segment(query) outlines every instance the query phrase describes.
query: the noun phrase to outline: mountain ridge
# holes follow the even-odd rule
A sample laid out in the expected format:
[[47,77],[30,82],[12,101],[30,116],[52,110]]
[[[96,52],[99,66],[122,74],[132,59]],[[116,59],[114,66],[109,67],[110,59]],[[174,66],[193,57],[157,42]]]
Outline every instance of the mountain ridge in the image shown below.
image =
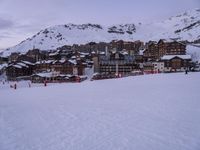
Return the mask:
[[99,24],[94,24],[90,23],[84,24],[79,25],[70,23],[69,24],[52,26],[43,30],[42,30],[30,38],[23,41],[19,44],[13,47],[6,49],[2,54],[6,56],[9,55],[13,52],[17,52],[24,53],[31,49],[36,48],[43,50],[48,50],[55,49],[62,46],[66,45],[81,44],[85,44],[91,42],[109,42],[113,40],[124,40],[129,41],[140,40],[146,42],[150,40],[154,40],[175,38],[181,40],[195,41],[200,39],[200,9],[193,9],[195,10],[188,11],[165,20],[160,22],[156,22],[148,24],[141,24],[143,23],[136,24],[132,23],[126,24],[120,24],[108,26],[104,26]]

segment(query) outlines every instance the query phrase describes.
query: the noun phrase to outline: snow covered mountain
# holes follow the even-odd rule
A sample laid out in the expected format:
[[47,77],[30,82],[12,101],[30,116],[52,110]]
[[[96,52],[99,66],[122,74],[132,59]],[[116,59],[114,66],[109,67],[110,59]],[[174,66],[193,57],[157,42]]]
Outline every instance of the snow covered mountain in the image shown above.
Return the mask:
[[136,29],[134,24],[117,25],[108,27],[103,26],[96,24],[86,24],[78,25],[72,24],[68,24],[66,25],[59,25],[47,28],[47,29],[42,30],[32,37],[11,48],[10,48],[5,51],[8,55],[11,52],[26,52],[34,47],[34,48],[38,48],[44,50],[46,50],[55,49],[64,45],[83,44],[85,44],[89,42],[109,42],[112,40],[116,39],[133,40],[133,33],[135,33]]
[[137,28],[137,33],[136,37],[138,37],[138,39],[149,40],[154,40],[165,39],[176,38],[180,40],[185,40],[192,41],[200,39],[200,9],[196,9],[194,10],[185,12],[185,13],[175,16],[161,22],[157,22],[150,24],[147,25],[147,24],[141,26]]
[[164,39],[177,38],[181,40],[185,40],[192,41],[200,39],[200,9],[196,9],[194,10],[185,12],[185,13],[175,16],[161,22],[157,22],[148,24],[141,24],[143,23],[135,24],[125,24],[115,25],[108,27],[96,24],[87,24],[77,25],[75,24],[59,25],[47,28],[42,30],[32,37],[27,39],[19,44],[13,47],[6,49],[3,53],[3,55],[9,55],[13,52],[19,52],[24,53],[33,48],[38,48],[42,50],[46,50],[55,49],[64,45],[83,44],[90,42],[109,42],[113,40],[125,40],[129,41],[136,40],[140,40],[144,41]]

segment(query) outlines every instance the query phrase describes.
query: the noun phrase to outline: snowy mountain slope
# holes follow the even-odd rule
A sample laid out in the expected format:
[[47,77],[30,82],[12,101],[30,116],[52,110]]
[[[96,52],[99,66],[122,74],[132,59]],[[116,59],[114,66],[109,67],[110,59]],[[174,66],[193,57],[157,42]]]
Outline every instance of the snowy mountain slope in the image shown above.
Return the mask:
[[115,25],[108,27],[96,24],[87,24],[77,25],[73,24],[61,25],[54,26],[40,31],[39,33],[15,46],[4,51],[4,55],[8,55],[12,52],[19,52],[24,53],[33,48],[38,48],[42,50],[46,50],[55,49],[64,45],[80,44],[84,44],[90,42],[109,42],[112,40],[120,40],[120,39],[129,41],[132,40],[140,40],[144,41],[164,39],[175,38],[182,40],[186,40],[191,41],[195,40],[200,39],[200,9],[196,9],[194,10],[185,12],[185,13],[170,18],[164,21],[148,24],[127,24]]
[[137,33],[141,35],[140,38],[144,38],[142,39],[147,40],[151,39],[154,40],[164,39],[177,38],[181,40],[185,40],[192,41],[199,39],[200,39],[200,9],[196,9],[194,10],[185,12],[185,13],[178,15],[174,17],[170,17],[170,18],[161,22],[157,22],[147,25],[143,25],[139,28]]
[[200,94],[199,90],[200,86],[200,73],[190,73],[186,75],[182,73],[168,74],[148,75],[109,80],[95,81],[90,82],[86,81],[82,83],[52,84],[46,87],[42,84],[33,85],[29,89],[28,83],[18,82],[18,89],[16,90],[10,88],[8,83],[4,84],[0,84],[0,149],[3,150],[199,150],[200,128],[200,108]]
[[192,56],[192,60],[200,62],[200,45],[197,47],[189,45],[187,47],[187,54],[191,55]]
[[9,54],[12,52],[26,52],[34,47],[34,48],[38,48],[44,50],[46,50],[55,49],[64,45],[83,44],[94,41],[95,42],[108,42],[115,39],[119,39],[130,40],[132,39],[131,34],[136,31],[135,30],[135,26],[132,24],[120,25],[116,26],[106,27],[100,25],[92,24],[86,24],[78,25],[72,24],[69,24],[65,25],[59,25],[48,28],[44,30],[42,30],[31,38],[28,38],[28,39],[13,47],[6,50],[4,54]]

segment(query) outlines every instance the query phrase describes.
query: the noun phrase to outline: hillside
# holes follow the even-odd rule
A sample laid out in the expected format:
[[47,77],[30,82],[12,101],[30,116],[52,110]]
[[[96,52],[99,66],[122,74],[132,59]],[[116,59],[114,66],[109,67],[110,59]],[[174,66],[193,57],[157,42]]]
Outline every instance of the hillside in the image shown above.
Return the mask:
[[19,52],[24,53],[31,49],[36,48],[43,50],[48,50],[55,49],[64,45],[83,44],[90,42],[109,42],[113,40],[124,40],[128,41],[139,40],[144,41],[164,39],[176,38],[180,40],[185,40],[192,41],[200,39],[200,9],[196,9],[194,10],[185,12],[182,14],[175,16],[163,21],[146,24],[138,23],[140,24],[127,24],[115,25],[107,27],[102,25],[94,24],[84,24],[80,25],[72,24],[62,25],[58,25],[51,27],[42,30],[32,37],[27,39],[19,44],[13,47],[6,49],[3,54],[6,56],[11,54],[11,52]]

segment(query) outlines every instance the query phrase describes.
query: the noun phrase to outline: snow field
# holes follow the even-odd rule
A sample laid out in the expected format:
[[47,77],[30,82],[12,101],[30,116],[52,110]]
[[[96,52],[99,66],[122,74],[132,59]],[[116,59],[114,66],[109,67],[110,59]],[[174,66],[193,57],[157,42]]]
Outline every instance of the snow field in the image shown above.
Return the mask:
[[86,81],[82,83],[50,84],[52,86],[35,85],[31,88],[27,88],[26,83],[20,82],[21,86],[17,90],[6,88],[4,84],[0,84],[0,150],[42,150],[46,149],[51,150],[103,150],[107,149],[112,150],[120,149],[127,150],[133,149],[148,150],[162,149],[163,150],[199,150],[200,146],[200,116],[199,118],[200,110],[200,73],[190,73],[186,76],[183,72],[182,73],[166,74],[150,75],[98,81]]

